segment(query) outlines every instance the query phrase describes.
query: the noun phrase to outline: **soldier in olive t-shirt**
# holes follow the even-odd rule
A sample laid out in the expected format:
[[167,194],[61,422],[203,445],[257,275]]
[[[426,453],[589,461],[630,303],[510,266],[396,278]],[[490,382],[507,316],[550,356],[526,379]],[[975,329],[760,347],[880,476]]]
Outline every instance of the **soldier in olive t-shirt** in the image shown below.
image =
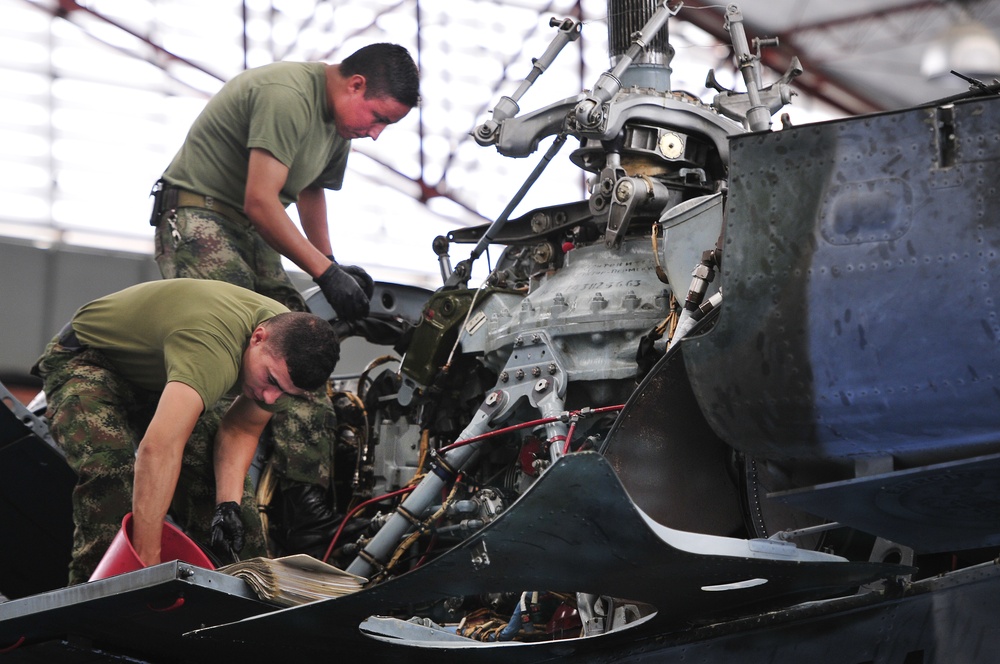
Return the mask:
[[309,186],[339,190],[343,183],[351,142],[338,134],[332,111],[327,100],[326,64],[318,62],[280,62],[246,71],[234,78],[215,95],[194,122],[185,141],[164,174],[166,181],[188,191],[204,193],[237,210],[242,210],[245,196],[251,149],[265,149],[289,169],[279,192],[280,203],[285,207],[297,201],[302,190]]
[[123,378],[146,390],[161,392],[168,381],[180,381],[193,388],[208,408],[236,385],[247,341],[254,329],[263,322],[289,310],[277,302],[248,290],[222,282],[179,279],[141,284],[90,302],[79,309],[71,323],[80,344],[100,350],[112,363]]
[[[133,512],[132,544],[144,565],[160,563],[160,531],[169,508],[176,521],[199,541],[227,554],[247,546],[249,555],[265,555],[266,549],[254,501],[245,479],[260,435],[273,413],[325,383],[339,358],[339,344],[329,322],[309,313],[292,312],[269,298],[224,282],[178,279],[140,284],[83,305],[66,328],[49,344],[38,364],[48,402],[50,432],[79,478],[73,494],[74,538],[69,583],[88,581],[117,532],[126,513]],[[191,435],[196,426],[207,426],[200,417],[225,394],[236,395],[230,408],[210,425],[216,431],[214,439]]]

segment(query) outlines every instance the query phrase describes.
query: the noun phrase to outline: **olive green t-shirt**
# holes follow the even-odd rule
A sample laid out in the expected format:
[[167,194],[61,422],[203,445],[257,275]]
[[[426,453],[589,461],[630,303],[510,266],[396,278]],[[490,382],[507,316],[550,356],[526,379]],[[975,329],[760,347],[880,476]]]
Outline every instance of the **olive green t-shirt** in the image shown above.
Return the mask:
[[242,211],[251,148],[264,148],[289,169],[288,178],[280,194],[281,202],[286,206],[296,201],[301,190],[312,186],[338,190],[342,187],[351,141],[339,136],[328,103],[324,63],[278,62],[242,72],[224,85],[194,121],[182,146],[164,173],[166,182],[194,192],[213,197]]
[[101,350],[125,379],[146,390],[162,391],[168,381],[182,382],[196,390],[207,409],[239,382],[244,350],[253,331],[262,322],[288,310],[285,306],[269,298],[226,282],[194,279],[171,279],[139,284],[90,302],[79,309],[71,322],[80,343]]

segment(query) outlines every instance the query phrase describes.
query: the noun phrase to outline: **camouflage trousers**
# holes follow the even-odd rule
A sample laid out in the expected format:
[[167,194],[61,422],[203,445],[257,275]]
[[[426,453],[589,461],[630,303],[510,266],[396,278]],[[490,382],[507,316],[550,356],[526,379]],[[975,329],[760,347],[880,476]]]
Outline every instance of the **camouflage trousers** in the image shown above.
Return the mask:
[[[48,345],[37,367],[44,382],[50,431],[78,478],[72,497],[74,532],[69,577],[70,585],[87,581],[99,563],[121,526],[122,519],[131,510],[135,453],[155,410],[160,395],[137,387],[121,377],[103,354],[95,349],[66,349],[55,338]],[[211,416],[198,421],[199,435],[193,436],[184,450],[182,468],[169,514],[177,525],[203,547],[207,546],[215,502],[215,484],[212,457]],[[247,481],[242,502],[242,516],[248,538],[240,557],[266,555],[265,542],[251,487]]]
[[[155,257],[163,278],[193,278],[225,281],[255,291],[278,301],[294,311],[307,310],[304,300],[281,265],[281,256],[264,241],[248,220],[237,221],[204,208],[183,207],[161,216],[155,235]],[[337,423],[331,401],[324,387],[299,400],[287,411],[275,414],[269,426],[274,443],[270,466],[280,481],[316,484],[330,488]]]

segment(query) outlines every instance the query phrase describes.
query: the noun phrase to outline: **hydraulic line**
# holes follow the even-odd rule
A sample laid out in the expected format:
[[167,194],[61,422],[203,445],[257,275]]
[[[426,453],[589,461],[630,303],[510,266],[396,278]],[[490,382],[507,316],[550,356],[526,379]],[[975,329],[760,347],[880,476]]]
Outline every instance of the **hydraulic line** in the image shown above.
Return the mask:
[[570,453],[571,449],[571,442],[579,417],[577,416],[571,416],[570,425],[567,432],[562,453],[565,455]]
[[419,454],[416,469],[413,476],[408,483],[408,486],[414,486],[422,479],[424,466],[429,455],[429,448],[430,430],[425,428],[421,432],[419,447]]

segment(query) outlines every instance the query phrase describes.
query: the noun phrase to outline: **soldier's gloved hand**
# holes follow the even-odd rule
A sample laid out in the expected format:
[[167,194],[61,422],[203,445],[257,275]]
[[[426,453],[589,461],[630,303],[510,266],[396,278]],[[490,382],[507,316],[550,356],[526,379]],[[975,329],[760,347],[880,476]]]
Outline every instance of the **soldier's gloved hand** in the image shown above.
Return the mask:
[[[374,292],[374,281],[361,266],[345,265],[340,267],[352,277],[370,300]],[[331,255],[326,255],[332,262],[337,263],[336,259]]]
[[374,293],[374,281],[366,271],[361,266],[348,265],[342,266],[342,270],[352,277],[365,294],[369,301]]
[[320,276],[313,279],[320,288],[324,296],[333,308],[339,319],[350,321],[366,317],[369,310],[369,299],[356,279],[343,268],[334,261]]
[[232,501],[217,504],[211,524],[211,548],[216,551],[239,552],[244,547],[244,526],[240,514],[240,505]]

